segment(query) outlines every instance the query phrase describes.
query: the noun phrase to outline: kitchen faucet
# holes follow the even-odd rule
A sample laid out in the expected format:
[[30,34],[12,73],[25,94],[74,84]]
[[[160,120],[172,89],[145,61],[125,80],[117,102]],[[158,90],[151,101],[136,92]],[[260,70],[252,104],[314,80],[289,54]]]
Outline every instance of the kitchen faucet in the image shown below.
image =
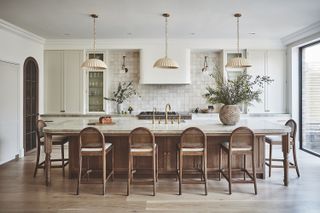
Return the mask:
[[171,110],[171,108],[170,104],[166,104],[165,109],[165,124],[169,123],[168,122],[168,112],[172,111]]

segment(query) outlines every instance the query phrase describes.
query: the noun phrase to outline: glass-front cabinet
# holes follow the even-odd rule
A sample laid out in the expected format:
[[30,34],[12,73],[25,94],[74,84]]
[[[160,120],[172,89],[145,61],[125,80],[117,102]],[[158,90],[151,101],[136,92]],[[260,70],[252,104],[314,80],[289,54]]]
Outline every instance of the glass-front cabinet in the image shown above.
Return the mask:
[[[88,70],[86,74],[87,93],[86,102],[87,102],[86,106],[86,111],[89,112],[104,112],[105,110],[105,102],[103,98],[105,97],[104,92],[105,94],[105,71],[97,70]],[[98,52],[98,51],[94,53],[89,51],[88,53],[87,51],[87,58],[91,58],[89,59],[96,58],[105,61],[105,52]]]
[[104,110],[104,98],[103,100],[104,94],[104,72],[102,71],[88,71],[88,111],[91,112],[103,112]]

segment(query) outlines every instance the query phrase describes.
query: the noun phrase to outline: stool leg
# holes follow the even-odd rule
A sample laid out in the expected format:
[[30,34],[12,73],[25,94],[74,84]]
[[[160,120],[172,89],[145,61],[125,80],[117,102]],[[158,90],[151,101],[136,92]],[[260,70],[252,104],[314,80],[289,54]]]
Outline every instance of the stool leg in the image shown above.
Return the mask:
[[180,149],[179,154],[179,195],[183,194],[182,193],[182,183],[183,167],[183,153]]
[[63,177],[65,177],[65,173],[64,158],[64,145],[62,142],[61,147],[61,153],[62,163],[62,167]]
[[154,148],[153,153],[152,160],[153,160],[152,164],[153,172],[153,196],[155,196],[156,192],[156,152]]
[[300,174],[297,161],[296,150],[295,142],[294,140],[293,147],[293,155],[294,163],[297,175],[298,175],[299,178],[300,176]]
[[158,145],[156,148],[156,180],[158,183],[158,175],[159,172],[158,169],[159,171],[158,167],[159,169],[158,165],[159,161],[158,163]]
[[176,150],[176,181],[178,181],[179,177],[179,152],[180,151]]
[[110,157],[112,157],[111,161],[112,159],[111,165],[112,163],[112,168],[111,172],[112,172],[111,180],[114,181],[114,170],[115,166],[113,165],[115,165],[114,156],[114,148],[112,145],[112,156]]
[[34,174],[33,177],[36,177],[37,172],[39,165],[40,155],[40,151],[41,147],[40,144],[38,144],[37,149],[36,166],[35,164]]
[[253,174],[254,188],[255,195],[257,195],[257,189],[256,176],[255,165],[255,161],[254,150],[252,153],[252,168]]
[[127,187],[127,196],[131,195],[130,194],[130,189],[131,175],[132,174],[131,167],[131,154],[129,151],[128,162],[128,172]]
[[79,164],[78,179],[77,186],[77,190],[76,194],[79,195],[80,186],[81,178],[82,163],[82,157],[80,154],[79,159]]
[[103,185],[102,194],[105,195],[106,185],[106,154],[105,151],[103,155],[102,154],[102,159],[103,175],[102,179]]
[[219,182],[221,179],[222,165],[221,166],[222,162],[222,149],[220,146],[219,151],[219,170],[218,174],[219,172],[218,177]]
[[269,146],[269,177],[271,177],[272,162],[272,144],[270,141]]
[[243,176],[244,174],[244,180],[246,180],[246,155],[243,155],[244,161],[244,171]]
[[232,165],[231,158],[231,154],[229,151],[228,156],[228,175],[229,181],[228,179],[229,183],[229,194],[232,194],[232,173],[231,169]]
[[207,189],[208,185],[207,187],[207,155],[205,151],[203,158],[204,167],[203,165],[204,169],[203,167],[204,173],[205,190],[205,195],[206,195],[208,194]]

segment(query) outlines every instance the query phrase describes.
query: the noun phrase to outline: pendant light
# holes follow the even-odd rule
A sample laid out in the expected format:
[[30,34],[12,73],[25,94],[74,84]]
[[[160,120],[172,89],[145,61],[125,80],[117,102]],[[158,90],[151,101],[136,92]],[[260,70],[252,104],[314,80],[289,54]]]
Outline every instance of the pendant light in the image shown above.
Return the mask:
[[241,56],[240,57],[239,44],[239,19],[241,16],[240,12],[233,15],[237,18],[237,57],[231,59],[227,62],[226,67],[229,68],[242,68],[251,67],[251,66],[247,60],[247,59]]
[[171,59],[167,57],[168,49],[168,17],[171,15],[167,13],[165,13],[161,15],[164,17],[165,17],[165,57],[159,59],[155,62],[153,66],[154,68],[171,69],[175,69],[179,68],[179,66],[177,62],[172,59]]
[[104,61],[103,61],[99,59],[95,58],[96,46],[96,18],[98,18],[98,15],[94,14],[89,15],[93,18],[93,57],[94,58],[90,59],[89,58],[82,63],[81,68],[83,68],[89,70],[104,70],[108,67],[107,66]]

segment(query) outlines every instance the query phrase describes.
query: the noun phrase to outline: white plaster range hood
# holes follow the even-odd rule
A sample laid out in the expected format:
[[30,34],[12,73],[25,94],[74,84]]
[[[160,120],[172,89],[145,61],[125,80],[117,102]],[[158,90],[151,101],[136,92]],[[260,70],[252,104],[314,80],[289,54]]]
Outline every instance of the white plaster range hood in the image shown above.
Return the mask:
[[183,47],[180,45],[174,45],[170,44],[170,48],[169,51],[170,57],[174,58],[180,66],[178,69],[161,69],[153,67],[154,63],[159,57],[163,56],[163,45],[152,45],[143,47],[140,51],[140,79],[139,83],[142,84],[191,84],[190,73],[190,49]]

